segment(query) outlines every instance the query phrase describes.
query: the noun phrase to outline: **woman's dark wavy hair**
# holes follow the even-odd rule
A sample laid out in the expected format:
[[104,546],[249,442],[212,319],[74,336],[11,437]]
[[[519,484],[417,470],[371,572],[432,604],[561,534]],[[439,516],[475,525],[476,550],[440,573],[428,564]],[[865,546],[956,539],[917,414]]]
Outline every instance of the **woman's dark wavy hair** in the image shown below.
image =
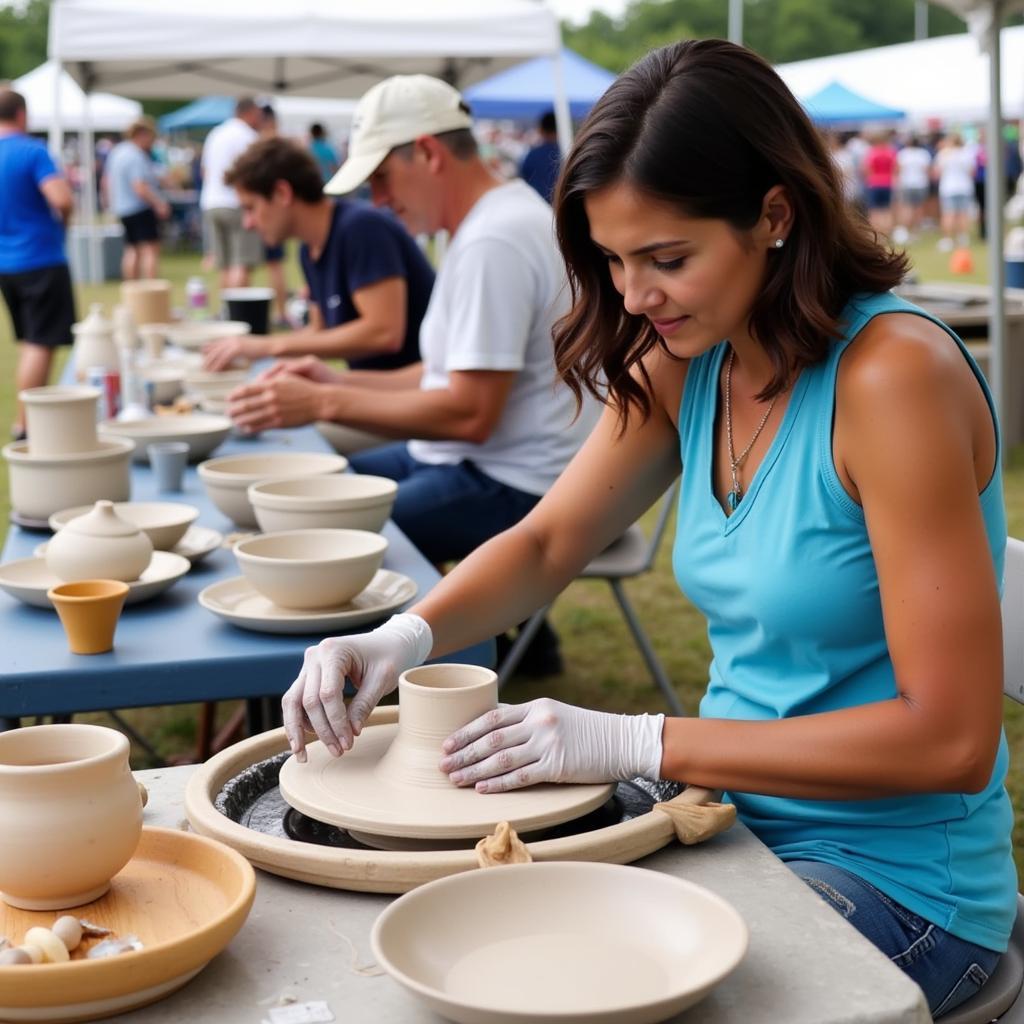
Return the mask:
[[671,203],[686,217],[722,219],[739,231],[750,230],[760,217],[765,194],[775,185],[785,185],[795,215],[784,249],[770,251],[766,278],[750,317],[751,331],[770,355],[775,373],[759,397],[766,400],[783,390],[792,371],[822,360],[842,329],[837,318],[853,293],[886,291],[907,273],[906,257],[886,250],[843,196],[841,180],[822,139],[801,106],[773,69],[751,50],[722,40],[691,40],[668,45],[650,53],[612,83],[583,124],[560,177],[554,202],[558,241],[567,266],[573,309],[555,325],[554,338],[558,370],[579,401],[584,391],[608,400],[619,412],[623,428],[633,408],[646,420],[651,411],[650,380],[640,360],[663,341],[645,317],[628,314],[610,278],[606,260],[592,242],[583,199],[590,193],[622,181],[655,199]]

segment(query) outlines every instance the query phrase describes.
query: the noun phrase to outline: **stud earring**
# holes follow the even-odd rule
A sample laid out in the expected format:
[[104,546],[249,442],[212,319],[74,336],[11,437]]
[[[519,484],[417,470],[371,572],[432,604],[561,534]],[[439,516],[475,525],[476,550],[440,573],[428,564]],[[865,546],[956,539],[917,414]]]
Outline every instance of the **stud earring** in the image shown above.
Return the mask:
[[781,249],[785,243],[784,239],[780,237],[775,240],[774,245],[775,249]]

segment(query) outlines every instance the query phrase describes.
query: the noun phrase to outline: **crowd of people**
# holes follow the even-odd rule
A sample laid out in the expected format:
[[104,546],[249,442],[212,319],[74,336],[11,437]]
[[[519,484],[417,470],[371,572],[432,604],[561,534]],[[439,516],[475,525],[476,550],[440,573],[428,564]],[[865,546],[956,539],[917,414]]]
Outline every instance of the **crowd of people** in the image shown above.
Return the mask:
[[[825,140],[773,69],[753,52],[720,40],[691,40],[655,49],[615,81],[588,116],[557,175],[551,137],[521,167],[531,184],[500,173],[457,90],[424,74],[387,78],[361,98],[345,155],[275,136],[258,106],[245,99],[205,143],[201,205],[223,280],[240,282],[265,252],[296,238],[313,310],[307,327],[264,337],[213,342],[204,358],[213,369],[241,354],[274,362],[229,396],[229,413],[241,431],[328,421],[376,434],[379,444],[352,458],[353,469],[398,481],[394,520],[428,559],[452,569],[414,606],[368,633],[327,638],[308,648],[282,703],[286,732],[298,761],[314,735],[337,757],[352,749],[371,711],[407,668],[513,630],[552,599],[681,476],[672,567],[681,588],[707,619],[712,659],[699,718],[600,713],[545,697],[492,711],[449,736],[437,757],[452,784],[489,794],[535,784],[666,778],[723,790],[744,823],[825,900],[920,985],[938,1018],[982,988],[1006,949],[1017,906],[1002,703],[1000,588],[1006,538],[999,431],[988,386],[960,339],[938,319],[892,293],[909,268],[906,255],[885,245],[895,200],[925,216],[933,183],[951,233],[963,231],[975,198],[963,141],[951,134],[935,152],[910,140]],[[0,94],[0,179],[16,190],[0,190],[0,284],[22,346],[33,351],[64,343],[70,292],[60,238],[71,195],[42,145],[24,136],[24,103]],[[163,199],[142,164],[152,128],[140,121],[106,176],[143,265]],[[549,628],[538,636],[537,675],[558,667],[558,639]],[[414,239],[446,232],[451,241],[434,269]],[[345,679],[358,690],[346,705]]]
[[[984,240],[987,148],[984,131],[954,131],[901,135],[894,131],[834,134],[830,138],[831,152],[842,175],[846,199],[866,212],[871,226],[900,246],[915,240],[924,227],[940,227],[938,246],[943,252],[968,246],[973,233]],[[1014,195],[1022,174],[1022,143],[1017,125],[1009,123],[1004,128],[1006,195]]]

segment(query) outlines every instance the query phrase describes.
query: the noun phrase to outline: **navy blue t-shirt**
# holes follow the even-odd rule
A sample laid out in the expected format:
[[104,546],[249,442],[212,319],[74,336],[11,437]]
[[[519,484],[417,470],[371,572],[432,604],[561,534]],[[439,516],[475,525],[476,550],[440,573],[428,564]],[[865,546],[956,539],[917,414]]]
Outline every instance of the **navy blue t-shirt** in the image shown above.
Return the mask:
[[307,246],[301,246],[300,258],[313,300],[320,307],[325,327],[336,327],[359,318],[359,313],[353,301],[353,293],[388,278],[403,277],[407,286],[406,334],[402,349],[396,353],[348,360],[350,367],[358,369],[394,369],[420,361],[419,332],[436,275],[414,240],[391,214],[358,201],[338,199],[327,241],[318,259],[311,259]]
[[42,182],[56,175],[58,171],[44,144],[18,132],[0,136],[0,273],[15,274],[66,263],[64,248],[64,227],[53,212],[39,188]]
[[556,142],[545,142],[534,147],[524,157],[520,171],[520,175],[524,181],[536,190],[547,202],[551,203],[561,166],[561,150]]

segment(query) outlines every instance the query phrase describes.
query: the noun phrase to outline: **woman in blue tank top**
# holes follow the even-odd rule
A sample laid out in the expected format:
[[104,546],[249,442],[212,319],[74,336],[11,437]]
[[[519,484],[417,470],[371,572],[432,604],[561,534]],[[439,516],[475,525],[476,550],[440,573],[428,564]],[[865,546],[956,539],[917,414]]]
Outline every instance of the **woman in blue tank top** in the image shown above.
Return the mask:
[[[975,993],[996,965],[1014,921],[1016,880],[1011,851],[1012,810],[1004,786],[1008,755],[1002,731],[1002,655],[999,597],[1006,537],[997,428],[987,387],[960,341],[944,325],[890,293],[906,272],[906,259],[885,249],[844,201],[840,178],[813,124],[771,67],[747,49],[707,39],[667,46],[648,55],[609,88],[581,129],[560,180],[554,207],[575,304],[555,332],[559,366],[570,385],[605,399],[604,419],[546,498],[518,525],[469,557],[412,610],[367,635],[330,640],[311,650],[283,705],[293,748],[301,758],[306,726],[337,753],[349,748],[367,714],[405,668],[501,631],[549,601],[682,474],[673,567],[682,588],[707,617],[713,660],[699,719],[604,714],[544,699],[495,711],[448,738],[441,766],[455,783],[489,793],[545,781],[592,782],[646,775],[726,790],[743,821],[822,896],[921,985],[937,1017]],[[361,688],[347,713],[337,694],[346,671]]]

